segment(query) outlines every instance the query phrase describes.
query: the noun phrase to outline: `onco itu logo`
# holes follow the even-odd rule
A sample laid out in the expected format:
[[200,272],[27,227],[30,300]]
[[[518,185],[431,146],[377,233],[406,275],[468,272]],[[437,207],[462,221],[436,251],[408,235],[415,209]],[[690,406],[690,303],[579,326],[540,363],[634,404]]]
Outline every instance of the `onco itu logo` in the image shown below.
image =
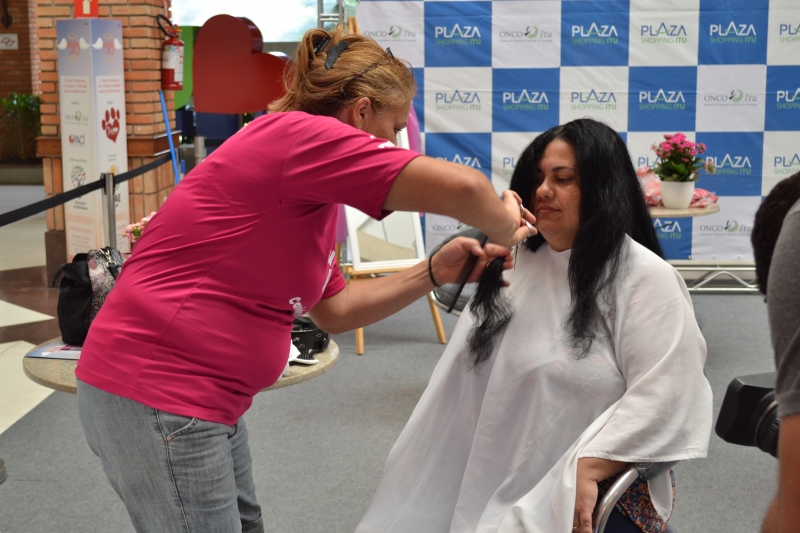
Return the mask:
[[85,114],[80,111],[81,110],[77,110],[73,113],[69,113],[64,115],[65,122],[76,124],[88,124],[89,117]]
[[397,40],[416,40],[416,32],[411,31],[398,25],[391,25],[388,30],[365,30],[363,34],[375,39],[389,39],[389,38]]
[[663,221],[660,219],[656,218],[653,223],[659,239],[682,239],[682,230],[678,220],[669,220]]
[[795,27],[791,23],[783,24],[779,24],[779,42],[795,42],[800,41],[800,23],[799,21]]
[[734,155],[727,153],[723,157],[713,156],[708,156],[705,158],[707,162],[712,163],[716,166],[716,174],[720,175],[724,174],[733,175],[748,175],[752,174],[752,165],[748,156]]
[[446,157],[437,157],[437,159],[448,161],[459,164],[474,168],[482,168],[478,156],[462,155],[456,153],[451,160]]
[[454,233],[460,231],[464,224],[460,222],[453,224],[435,224],[431,226],[431,230],[438,232],[443,232]]
[[639,91],[639,110],[657,110],[672,111],[685,110],[686,106],[685,97],[681,91],[671,91],[660,88],[656,91]]
[[698,229],[702,232],[709,232],[719,234],[748,234],[752,232],[752,226],[746,224],[740,223],[734,219],[732,220],[728,220],[723,224],[701,224]]
[[614,92],[597,91],[592,89],[587,92],[574,92],[570,93],[571,110],[615,110],[617,107],[617,100]]
[[572,44],[618,44],[619,36],[615,26],[592,23],[587,27],[580,25],[572,25],[571,30]]
[[793,91],[789,90],[778,90],[776,94],[776,108],[781,109],[800,109],[800,86]]
[[436,92],[435,95],[436,110],[441,111],[479,111],[481,108],[481,102],[479,94],[475,92],[455,90],[451,92]]
[[783,174],[788,175],[793,174],[800,171],[800,154],[796,153],[789,155],[779,155],[773,157],[773,175],[779,175]]
[[721,44],[730,43],[757,43],[757,37],[756,30],[752,24],[738,24],[732,21],[728,24],[711,24],[709,27],[709,38],[711,43]]
[[709,93],[703,95],[703,101],[711,105],[755,105],[758,100],[758,96],[755,94],[746,93],[739,89],[733,89],[728,93]]
[[502,30],[498,33],[498,37],[501,42],[549,42],[553,40],[553,33],[539,28],[538,26],[530,25],[523,30]]
[[640,28],[640,42],[643,44],[659,44],[663,43],[672,44],[683,44],[687,43],[687,33],[684,25],[669,24],[662,22],[657,25],[642,25]]
[[504,111],[544,111],[549,110],[549,102],[546,92],[530,91],[524,89],[519,92],[514,92],[510,91],[502,93],[502,102]]
[[435,44],[438,45],[480,45],[482,37],[478,26],[462,26],[457,23],[451,27],[443,26],[435,26],[434,30]]

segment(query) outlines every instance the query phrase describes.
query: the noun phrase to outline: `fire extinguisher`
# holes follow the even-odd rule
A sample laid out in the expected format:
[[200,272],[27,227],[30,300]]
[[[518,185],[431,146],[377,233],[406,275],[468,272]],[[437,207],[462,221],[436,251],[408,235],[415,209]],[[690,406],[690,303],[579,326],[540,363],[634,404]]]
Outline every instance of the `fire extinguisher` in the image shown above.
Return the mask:
[[[173,25],[169,19],[163,15],[159,14],[157,20],[160,29],[166,36],[162,46],[161,86],[163,90],[183,90],[184,57],[184,42],[179,39],[180,29]],[[168,25],[169,29],[165,28],[162,24],[162,21]]]

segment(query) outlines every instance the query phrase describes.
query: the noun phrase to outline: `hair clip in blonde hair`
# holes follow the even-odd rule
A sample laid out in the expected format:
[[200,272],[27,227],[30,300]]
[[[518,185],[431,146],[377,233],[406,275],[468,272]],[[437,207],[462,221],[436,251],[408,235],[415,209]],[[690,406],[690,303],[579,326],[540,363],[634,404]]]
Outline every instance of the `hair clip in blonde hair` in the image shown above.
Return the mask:
[[331,69],[334,63],[338,58],[343,51],[349,47],[349,41],[343,41],[338,44],[330,48],[327,53],[327,57],[325,63],[326,69]]
[[317,54],[326,48],[329,43],[330,43],[331,39],[330,35],[326,35],[321,41],[314,46],[314,53]]

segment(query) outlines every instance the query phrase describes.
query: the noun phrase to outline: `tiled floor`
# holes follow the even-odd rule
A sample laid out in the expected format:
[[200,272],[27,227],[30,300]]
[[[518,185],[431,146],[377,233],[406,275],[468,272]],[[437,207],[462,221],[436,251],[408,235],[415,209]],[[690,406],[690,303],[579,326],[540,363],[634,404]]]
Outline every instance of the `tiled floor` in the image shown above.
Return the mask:
[[54,391],[33,382],[24,375],[22,365],[22,358],[35,345],[25,341],[19,341],[0,344],[0,433],[2,433],[46,398]]
[[[22,356],[34,346],[59,335],[58,326],[55,319],[58,294],[57,289],[48,289],[45,268],[44,234],[46,230],[45,216],[41,214],[4,227],[0,227],[0,432],[1,434],[54,391],[31,382],[24,374],[22,368]],[[32,203],[44,198],[43,188],[39,186],[0,186],[0,214]]]
[[[45,261],[44,234],[46,230],[46,221],[44,212],[0,228],[0,271],[44,265]],[[0,186],[0,214],[44,199],[44,191],[42,186],[12,186]]]

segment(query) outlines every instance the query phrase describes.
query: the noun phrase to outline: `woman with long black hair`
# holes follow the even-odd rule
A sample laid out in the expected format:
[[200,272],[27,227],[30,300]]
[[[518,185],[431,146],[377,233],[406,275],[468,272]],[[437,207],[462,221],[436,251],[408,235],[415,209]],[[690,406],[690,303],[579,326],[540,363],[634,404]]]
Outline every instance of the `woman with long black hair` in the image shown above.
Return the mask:
[[[357,533],[398,532],[495,532],[590,533],[597,496],[628,463],[678,460],[705,457],[711,426],[711,391],[703,372],[706,350],[683,279],[664,259],[623,139],[607,126],[591,119],[580,119],[552,129],[537,137],[521,156],[510,185],[536,217],[539,234],[528,239],[518,252],[514,269],[503,279],[501,261],[486,271],[420,401],[387,460],[385,476]],[[663,532],[672,510],[674,479],[671,472],[650,482],[636,482],[616,507],[606,532]],[[506,280],[511,282],[508,292],[501,290]]]

